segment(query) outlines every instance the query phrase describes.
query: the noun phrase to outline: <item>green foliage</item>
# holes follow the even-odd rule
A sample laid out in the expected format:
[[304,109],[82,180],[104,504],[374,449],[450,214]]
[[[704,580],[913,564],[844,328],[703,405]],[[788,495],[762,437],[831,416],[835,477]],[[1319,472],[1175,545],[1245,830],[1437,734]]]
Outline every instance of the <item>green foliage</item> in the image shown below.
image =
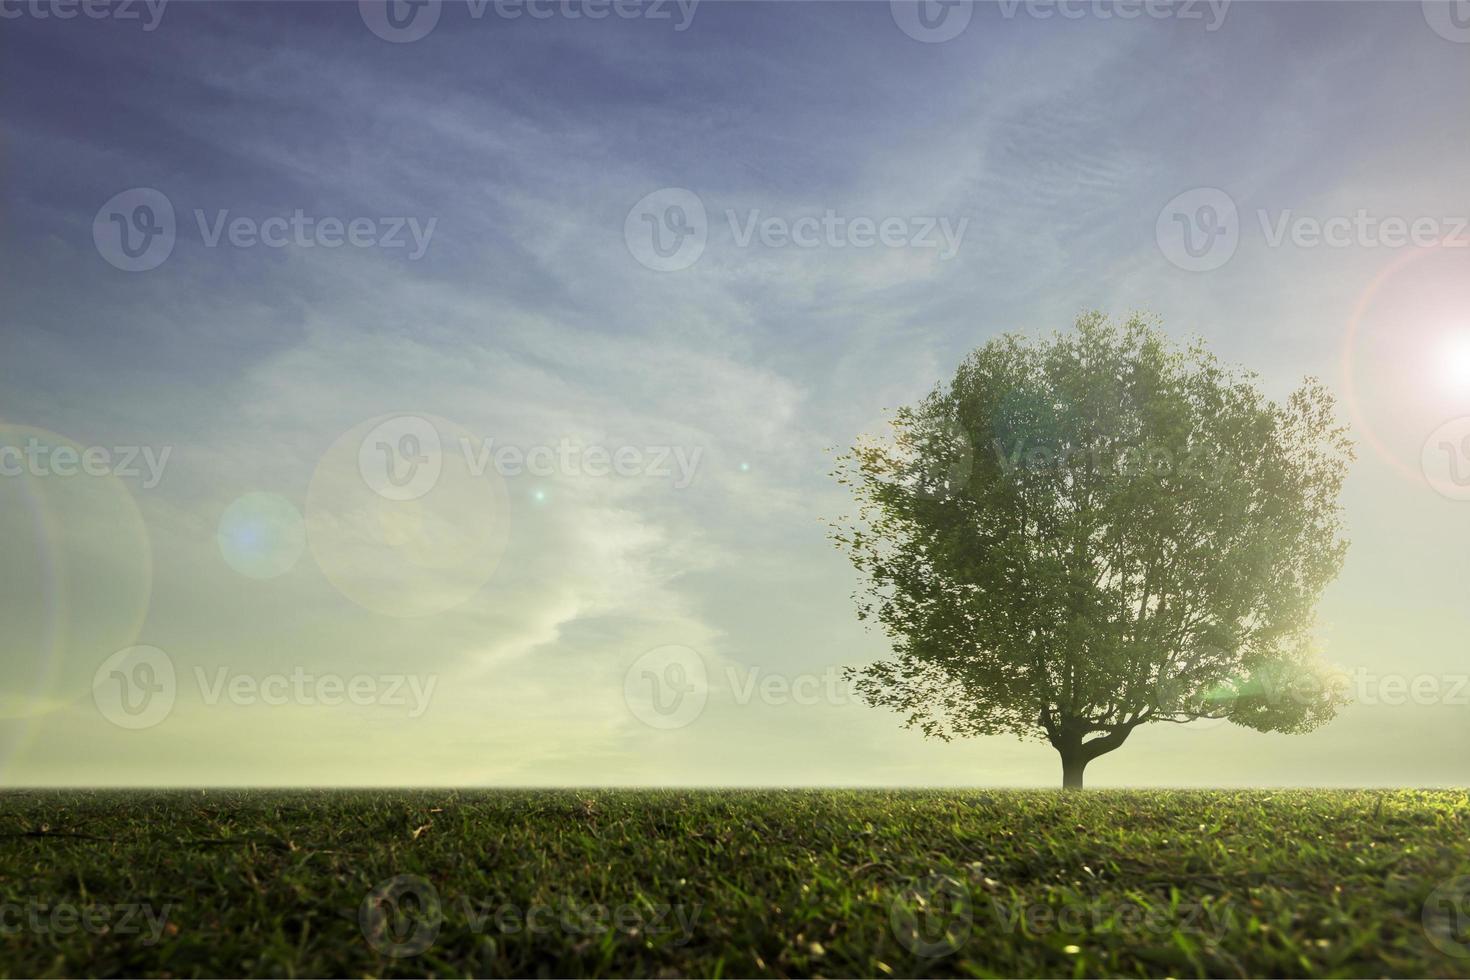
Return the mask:
[[891,441],[864,440],[839,459],[836,477],[852,489],[861,507],[857,519],[835,524],[832,536],[865,577],[858,615],[879,623],[893,641],[894,657],[855,672],[856,686],[869,702],[903,712],[907,723],[935,737],[1004,733],[1045,739],[1081,763],[1119,746],[1139,724],[1221,717],[1263,731],[1304,732],[1328,720],[1341,700],[1312,647],[1313,607],[1344,559],[1338,494],[1353,452],[1326,389],[1310,379],[1281,405],[1264,398],[1251,375],[1225,368],[1199,344],[1179,350],[1153,325],[1135,317],[1120,327],[1089,313],[1071,331],[1040,343],[1005,335],[972,352],[949,383],[895,414]]
[[[1463,976],[1470,961],[1470,936],[1452,934],[1454,910],[1432,900],[1437,886],[1469,873],[1470,797],[1464,792],[1279,792],[629,791],[419,792],[10,792],[0,797],[1,976],[1042,976]],[[375,952],[360,929],[360,907],[377,884],[398,875],[418,875],[437,892],[443,920],[431,943],[418,954],[395,959]],[[897,927],[925,895],[914,883],[934,880],[955,886],[971,920],[937,956],[918,956]],[[156,944],[120,929],[50,933],[31,926],[29,908],[104,910],[139,902],[168,915]],[[590,908],[647,909],[646,923],[601,930],[584,926]],[[551,910],[537,929],[518,928],[531,908]],[[671,916],[653,918],[663,908],[681,908],[687,931]]]

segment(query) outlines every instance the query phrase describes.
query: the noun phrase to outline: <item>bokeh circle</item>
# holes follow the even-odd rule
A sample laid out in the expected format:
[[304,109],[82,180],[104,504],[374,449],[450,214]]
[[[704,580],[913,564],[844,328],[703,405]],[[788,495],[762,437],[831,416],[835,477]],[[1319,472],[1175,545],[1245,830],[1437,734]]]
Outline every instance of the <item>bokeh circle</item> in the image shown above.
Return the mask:
[[252,491],[234,500],[221,515],[216,538],[222,557],[236,571],[250,578],[269,579],[289,572],[297,563],[306,548],[305,522],[296,506],[278,494]]
[[[428,414],[380,416],[364,421],[339,437],[320,459],[308,489],[305,516],[308,546],[323,574],[345,596],[366,609],[398,617],[428,616],[463,604],[489,581],[502,557],[509,537],[510,505],[504,481],[473,434],[454,422]],[[422,438],[425,424],[434,432],[433,440]],[[374,473],[370,465],[376,453],[381,473]],[[433,480],[421,480],[423,472],[432,472]],[[411,485],[411,497],[398,491]]]
[[[118,474],[142,471],[135,451],[83,446],[65,436],[39,428],[0,422],[0,540],[5,541],[9,560],[0,563],[0,588],[6,596],[6,682],[0,689],[0,762],[23,751],[43,717],[90,700],[93,673],[100,658],[136,642],[149,606],[153,577],[152,546],[130,483],[141,487],[142,478]],[[78,459],[105,460],[105,465],[79,465]]]

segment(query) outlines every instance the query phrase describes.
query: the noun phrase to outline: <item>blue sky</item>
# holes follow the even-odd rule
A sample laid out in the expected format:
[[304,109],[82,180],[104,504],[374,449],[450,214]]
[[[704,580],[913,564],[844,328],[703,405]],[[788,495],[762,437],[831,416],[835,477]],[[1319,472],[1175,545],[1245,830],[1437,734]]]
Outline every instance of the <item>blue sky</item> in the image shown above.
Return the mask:
[[[1049,334],[1086,309],[1152,311],[1177,338],[1200,336],[1280,397],[1307,374],[1352,393],[1353,421],[1373,432],[1345,492],[1352,554],[1320,610],[1328,659],[1375,676],[1437,677],[1429,704],[1356,704],[1320,733],[1291,739],[1230,730],[1143,732],[1089,773],[1093,783],[1464,783],[1470,707],[1448,692],[1467,671],[1466,503],[1437,492],[1420,459],[1430,433],[1470,412],[1470,385],[1441,384],[1444,362],[1470,332],[1470,249],[1383,246],[1376,221],[1431,219],[1448,236],[1466,212],[1470,46],[1431,2],[1161,6],[1127,20],[1118,6],[975,3],[962,32],[941,42],[913,38],[889,2],[729,2],[630,7],[638,16],[519,16],[446,0],[426,37],[395,44],[372,31],[382,8],[324,2],[169,2],[158,16],[58,19],[55,5],[0,7],[0,262],[0,416],[10,439],[169,453],[159,478],[0,477],[8,546],[0,564],[13,673],[0,718],[0,772],[9,783],[1055,783],[1052,751],[1003,739],[936,744],[822,687],[837,668],[883,656],[885,643],[854,619],[851,572],[826,538],[825,522],[849,510],[828,454],[923,395],[971,349],[1003,331]],[[445,445],[444,496],[385,517],[359,478],[359,447],[384,419],[428,419]],[[242,703],[248,696],[208,698],[220,670],[255,681],[281,675],[435,679],[428,705]],[[137,643],[163,650],[178,679],[167,717],[137,730],[116,725],[93,695],[100,663]],[[624,692],[645,654],[673,646],[708,671],[708,700],[696,719],[671,729],[648,724]],[[461,436],[475,446],[629,448],[630,474],[472,472],[455,449]],[[676,187],[703,208],[704,249],[683,269],[649,269],[635,205]],[[1206,272],[1186,269],[1161,229],[1180,195],[1196,217],[1204,188],[1235,208],[1235,250]],[[176,216],[167,258],[129,272],[93,232],[133,216],[160,194]],[[753,222],[821,218],[830,211],[848,230],[807,248],[740,235]],[[1271,241],[1274,226],[1369,217],[1343,247]],[[273,248],[248,231],[298,213],[317,230]],[[892,222],[906,245],[856,246],[852,221]],[[323,247],[319,223],[357,221],[372,244]],[[950,253],[913,240],[930,225],[964,230]],[[1346,375],[1342,354],[1356,314],[1357,361]],[[779,692],[781,683],[820,693],[807,705]]]

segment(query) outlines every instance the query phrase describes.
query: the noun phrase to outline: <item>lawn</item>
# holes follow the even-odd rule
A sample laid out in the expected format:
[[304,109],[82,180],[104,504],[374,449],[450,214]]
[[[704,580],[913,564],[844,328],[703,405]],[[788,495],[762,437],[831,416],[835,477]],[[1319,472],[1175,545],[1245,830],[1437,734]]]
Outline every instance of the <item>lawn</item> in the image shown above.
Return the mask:
[[1456,878],[1470,875],[1470,795],[1462,791],[1085,791],[386,791],[308,792],[211,790],[206,792],[6,792],[0,798],[0,971],[8,975],[296,975],[977,976],[1196,975],[1463,976],[1470,972],[1470,903]]

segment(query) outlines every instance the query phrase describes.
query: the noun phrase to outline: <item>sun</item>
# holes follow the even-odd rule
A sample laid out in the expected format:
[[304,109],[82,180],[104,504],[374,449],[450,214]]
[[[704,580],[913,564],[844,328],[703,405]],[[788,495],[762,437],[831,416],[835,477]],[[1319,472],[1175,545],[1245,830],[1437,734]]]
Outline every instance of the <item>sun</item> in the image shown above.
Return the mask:
[[1470,326],[1451,333],[1438,352],[1438,371],[1445,386],[1455,394],[1470,394]]

